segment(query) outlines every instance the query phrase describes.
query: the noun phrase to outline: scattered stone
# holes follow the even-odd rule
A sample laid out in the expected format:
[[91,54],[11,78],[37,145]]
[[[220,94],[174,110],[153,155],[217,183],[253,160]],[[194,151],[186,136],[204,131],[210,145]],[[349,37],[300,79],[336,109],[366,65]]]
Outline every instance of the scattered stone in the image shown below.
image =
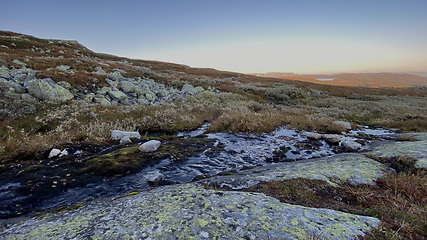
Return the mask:
[[111,138],[114,140],[119,140],[126,136],[130,139],[133,138],[135,138],[140,139],[141,137],[140,133],[136,131],[135,132],[127,131],[113,130],[111,134]]
[[50,152],[48,157],[49,159],[55,157],[59,156],[61,154],[61,150],[57,149],[53,148],[55,149],[50,150],[52,151]]
[[67,156],[69,154],[67,150],[68,149],[64,149],[64,150],[60,152],[59,157]]
[[59,65],[61,66],[57,66],[56,69],[59,69],[57,70],[68,72],[66,71],[70,70],[71,67],[67,65]]
[[362,146],[361,144],[353,141],[344,141],[340,144],[348,151],[355,151],[359,150]]
[[121,101],[127,98],[127,97],[123,92],[116,90],[117,91],[112,91],[108,92],[108,96],[112,97],[110,98],[117,101]]
[[151,185],[157,185],[158,182],[162,179],[164,175],[158,170],[153,171],[147,172],[145,176],[144,177],[147,182]]
[[131,139],[127,136],[123,136],[120,140],[120,144],[123,145],[127,144],[132,143]]
[[343,121],[334,121],[333,124],[343,128],[346,130],[350,130],[352,129],[351,124],[351,123]]
[[333,145],[338,145],[340,143],[341,139],[341,137],[339,135],[335,134],[323,134],[322,137],[328,144]]
[[322,135],[318,133],[312,132],[305,132],[304,134],[308,139],[315,140],[320,140],[322,137]]
[[160,147],[161,143],[160,141],[154,140],[150,140],[150,141],[143,143],[138,149],[143,152],[153,152],[157,150]]

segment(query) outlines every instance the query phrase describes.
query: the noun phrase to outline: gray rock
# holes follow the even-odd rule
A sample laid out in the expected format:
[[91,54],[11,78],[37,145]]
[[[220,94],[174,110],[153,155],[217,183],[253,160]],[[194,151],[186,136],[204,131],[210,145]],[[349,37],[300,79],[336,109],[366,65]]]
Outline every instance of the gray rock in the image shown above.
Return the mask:
[[161,142],[156,140],[150,140],[150,141],[143,143],[138,149],[143,152],[152,152],[157,151],[161,144]]
[[108,92],[112,91],[111,87],[102,87],[101,89],[97,91],[97,94],[104,95],[108,94]]
[[353,141],[344,141],[341,143],[341,147],[342,146],[348,151],[355,151],[359,150],[362,146],[361,144]]
[[20,84],[24,84],[26,82],[36,79],[35,74],[31,73],[23,74],[25,73],[18,73],[14,75],[13,78],[14,81]]
[[9,81],[3,78],[0,78],[0,83],[8,88],[10,92],[20,93],[24,93],[26,92],[26,88],[25,88],[21,85],[13,81]]
[[129,136],[125,135],[127,136],[123,136],[120,140],[120,144],[123,145],[127,144],[132,143],[131,138],[130,140]]
[[112,87],[118,88],[117,87],[119,86],[119,82],[117,82],[113,80],[106,78],[105,81]]
[[322,137],[326,142],[332,145],[336,145],[340,143],[341,139],[341,137],[339,135],[335,134],[323,134]]
[[304,134],[308,139],[315,140],[320,140],[322,137],[322,135],[318,133],[312,132],[305,132]]
[[220,176],[211,178],[206,180],[202,180],[202,183],[222,187],[229,188],[236,190],[248,188],[264,181],[277,180],[285,180],[295,178],[300,178],[323,180],[333,185],[347,181],[354,185],[363,184],[374,184],[375,180],[383,176],[387,172],[393,172],[392,169],[361,154],[355,153],[345,153],[323,158],[307,160],[303,160],[294,162],[284,162],[242,171],[230,176]]
[[137,103],[147,105],[151,103],[146,99],[144,98],[138,98],[137,101]]
[[96,67],[95,70],[97,71],[93,72],[94,74],[103,75],[107,75],[107,72],[105,70],[104,71],[102,67]]
[[346,130],[350,130],[352,129],[351,124],[351,123],[343,121],[334,121],[333,124],[343,128]]
[[149,91],[145,94],[145,98],[150,102],[154,102],[157,98],[156,94],[151,91]]
[[146,88],[140,85],[136,85],[135,87],[135,91],[134,92],[139,96],[144,96],[146,94],[147,90]]
[[28,102],[35,102],[38,100],[30,94],[26,93],[23,94],[21,94],[21,99]]
[[125,93],[135,92],[135,84],[134,84],[129,81],[121,81],[119,85],[120,89]]
[[10,80],[11,78],[10,71],[7,67],[3,65],[4,66],[0,66],[0,78],[5,78],[3,79]]
[[55,157],[59,156],[61,154],[61,150],[57,149],[56,150],[55,148],[51,150],[48,157],[49,159]]
[[193,235],[195,240],[207,237],[213,239],[307,239],[307,236],[321,236],[326,239],[353,239],[357,236],[363,236],[381,223],[379,219],[326,209],[304,207],[283,203],[278,200],[259,193],[235,192],[225,192],[214,190],[206,190],[200,185],[191,183],[182,185],[166,186],[161,187],[113,200],[107,199],[101,199],[85,203],[82,207],[72,210],[46,214],[29,219],[3,230],[0,234],[0,239],[122,239],[126,236],[137,239],[187,239]]
[[121,74],[119,71],[114,71],[116,72],[110,73],[107,75],[109,79],[114,80],[112,81],[120,82],[122,80],[126,80]]
[[130,139],[133,138],[135,138],[140,139],[141,137],[140,133],[136,131],[135,132],[127,131],[113,130],[111,134],[111,138],[114,140],[119,140],[126,136]]
[[156,185],[163,177],[164,175],[158,170],[154,170],[156,171],[151,171],[146,173],[144,177],[147,182],[151,185]]
[[66,71],[70,70],[71,67],[67,65],[62,65],[58,66],[55,68],[61,71]]
[[63,81],[59,82],[57,84],[62,87],[69,90],[73,88],[72,87],[70,83]]
[[110,96],[112,100],[121,101],[127,98],[127,97],[123,92],[119,91],[110,91],[109,93],[108,91],[108,96]]
[[37,98],[41,100],[56,101],[65,101],[70,100],[74,98],[74,96],[71,92],[64,88],[54,83],[50,78],[45,78],[47,79],[39,79],[33,80],[29,82],[27,88],[28,92]]
[[105,96],[101,95],[97,95],[93,97],[93,102],[98,103],[105,106],[110,105],[111,105],[111,103]]
[[85,95],[83,99],[84,100],[90,102],[92,102],[95,96],[95,94],[94,93],[90,93],[86,95]]

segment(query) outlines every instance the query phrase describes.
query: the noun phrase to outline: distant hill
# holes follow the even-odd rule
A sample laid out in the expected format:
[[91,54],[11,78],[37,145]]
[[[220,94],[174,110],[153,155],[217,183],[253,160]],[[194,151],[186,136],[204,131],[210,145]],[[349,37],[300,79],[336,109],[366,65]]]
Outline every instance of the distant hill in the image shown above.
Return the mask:
[[274,77],[284,79],[296,80],[301,81],[322,84],[337,86],[348,86],[367,87],[374,88],[391,87],[395,88],[408,87],[427,86],[427,77],[421,76],[423,72],[416,72],[419,74],[399,73],[347,73],[327,75],[323,74],[298,75],[293,73],[279,73],[274,73],[254,74],[252,75],[267,77]]

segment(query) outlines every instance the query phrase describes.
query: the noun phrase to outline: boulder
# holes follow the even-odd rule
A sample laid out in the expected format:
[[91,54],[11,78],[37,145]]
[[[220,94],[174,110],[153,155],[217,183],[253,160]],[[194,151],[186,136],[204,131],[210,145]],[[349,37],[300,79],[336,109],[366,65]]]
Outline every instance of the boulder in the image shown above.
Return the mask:
[[110,73],[108,74],[108,78],[114,81],[120,82],[121,80],[125,80],[125,79],[121,74],[119,71],[114,71],[116,72]]
[[55,157],[59,156],[61,154],[61,150],[57,149],[56,150],[55,148],[51,150],[48,157],[49,159]]
[[111,87],[102,87],[101,89],[97,91],[97,94],[104,95],[105,95],[109,92],[112,91]]
[[342,146],[348,151],[355,151],[359,150],[362,146],[361,144],[353,141],[344,141],[341,143],[341,147]]
[[135,92],[135,84],[131,83],[133,82],[127,81],[121,81],[119,85],[120,89],[125,93]]
[[350,130],[352,129],[351,124],[351,123],[343,121],[334,121],[333,124],[340,127],[344,128],[346,130]]
[[127,131],[113,130],[111,134],[111,138],[114,140],[119,140],[126,136],[130,139],[131,138],[135,138],[140,139],[141,137],[140,133],[136,131],[135,132]]
[[4,66],[0,66],[0,78],[10,79],[11,78],[10,71],[7,67],[3,65]]
[[335,134],[323,134],[322,137],[328,144],[334,145],[338,145],[341,140],[341,137],[339,135]]
[[46,79],[36,79],[29,82],[28,81],[27,88],[28,92],[40,100],[57,101],[65,101],[70,100],[74,98],[74,95],[68,90],[56,84],[53,80],[49,78],[44,78]]
[[150,141],[143,143],[138,149],[143,152],[153,152],[157,150],[160,147],[161,143],[160,141],[154,140],[150,140]]
[[151,91],[149,91],[145,94],[145,98],[150,102],[154,102],[155,101],[157,97],[156,94]]
[[114,91],[112,91],[108,92],[108,96],[112,97],[110,98],[117,101],[121,101],[127,98],[127,97],[123,92],[116,90]]
[[26,91],[26,89],[21,85],[13,81],[9,81],[3,78],[0,78],[0,84],[2,84],[8,88],[10,92],[21,93],[25,93]]

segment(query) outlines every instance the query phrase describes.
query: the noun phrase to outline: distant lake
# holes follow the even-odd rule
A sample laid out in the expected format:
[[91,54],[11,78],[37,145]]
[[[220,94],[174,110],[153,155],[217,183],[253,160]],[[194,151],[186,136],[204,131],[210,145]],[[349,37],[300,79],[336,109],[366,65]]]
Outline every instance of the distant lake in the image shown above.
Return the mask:
[[316,78],[316,80],[321,81],[331,81],[335,79],[333,78]]

